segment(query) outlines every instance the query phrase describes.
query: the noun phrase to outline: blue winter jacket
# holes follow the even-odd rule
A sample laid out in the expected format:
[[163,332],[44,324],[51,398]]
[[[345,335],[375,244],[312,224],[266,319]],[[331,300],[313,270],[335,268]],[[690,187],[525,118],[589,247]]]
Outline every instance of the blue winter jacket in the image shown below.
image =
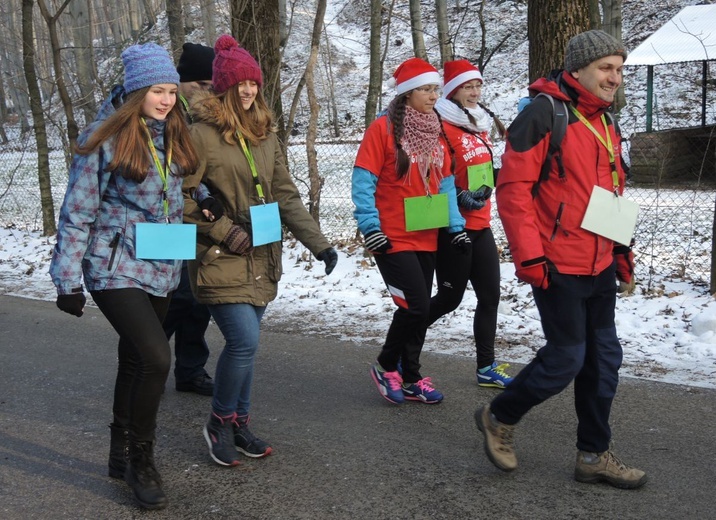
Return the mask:
[[[104,171],[114,155],[114,139],[110,139],[89,155],[74,155],[69,175],[69,182],[59,217],[57,239],[50,267],[50,274],[59,294],[67,294],[84,284],[88,291],[131,288],[137,288],[157,296],[165,296],[179,285],[181,260],[155,260],[137,259],[135,252],[135,224],[145,222],[156,223],[165,221],[162,200],[163,182],[152,160],[149,174],[142,183],[126,179],[117,173]],[[94,130],[120,106],[124,96],[123,86],[115,86],[100,110],[95,121],[84,130],[77,141],[83,145]],[[173,174],[168,176],[169,222],[182,223],[183,208],[182,179]],[[164,128],[166,123],[147,119],[147,123],[161,163],[165,161]]]

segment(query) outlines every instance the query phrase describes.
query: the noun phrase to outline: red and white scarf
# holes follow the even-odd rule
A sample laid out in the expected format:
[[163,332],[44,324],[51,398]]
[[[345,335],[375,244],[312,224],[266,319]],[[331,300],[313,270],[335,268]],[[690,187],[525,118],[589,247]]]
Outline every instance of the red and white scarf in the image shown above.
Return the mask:
[[403,123],[404,133],[400,144],[412,162],[416,163],[421,176],[427,188],[431,169],[435,170],[439,176],[443,166],[444,152],[439,142],[441,127],[437,114],[433,111],[429,113],[422,113],[406,105]]

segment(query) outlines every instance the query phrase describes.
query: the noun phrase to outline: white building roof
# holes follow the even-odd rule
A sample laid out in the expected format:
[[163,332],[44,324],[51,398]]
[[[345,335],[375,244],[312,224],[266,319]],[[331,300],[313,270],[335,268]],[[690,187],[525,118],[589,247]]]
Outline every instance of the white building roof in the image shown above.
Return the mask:
[[655,65],[684,62],[716,60],[716,4],[685,7],[669,21],[650,36],[635,49],[629,53],[625,65],[629,66],[644,65]]

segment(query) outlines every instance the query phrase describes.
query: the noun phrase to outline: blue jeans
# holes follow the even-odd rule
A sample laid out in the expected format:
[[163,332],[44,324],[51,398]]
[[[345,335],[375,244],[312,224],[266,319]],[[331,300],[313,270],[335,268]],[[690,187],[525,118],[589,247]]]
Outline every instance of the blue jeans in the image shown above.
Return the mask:
[[260,307],[242,303],[208,305],[209,311],[223,335],[226,342],[224,348],[217,361],[212,406],[213,412],[220,416],[228,416],[235,412],[240,416],[249,415],[250,397],[255,355],[258,348],[260,323],[266,307]]

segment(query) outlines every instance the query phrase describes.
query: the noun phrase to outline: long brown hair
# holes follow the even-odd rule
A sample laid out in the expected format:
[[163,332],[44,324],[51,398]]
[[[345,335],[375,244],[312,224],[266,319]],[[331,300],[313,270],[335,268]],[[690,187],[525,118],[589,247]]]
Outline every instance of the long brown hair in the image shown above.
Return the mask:
[[399,179],[407,173],[410,166],[410,159],[402,147],[401,141],[405,130],[403,125],[407,101],[407,95],[409,91],[395,97],[390,103],[387,110],[387,115],[388,119],[391,124],[396,148],[396,168]]
[[241,135],[254,145],[258,145],[263,140],[267,139],[271,133],[276,131],[272,114],[259,88],[251,107],[247,110],[242,107],[238,83],[232,86],[222,93],[210,95],[199,99],[197,104],[205,105],[199,109],[203,113],[199,120],[207,119],[217,127],[225,142],[232,144],[237,144],[237,133]]
[[[76,154],[87,155],[97,150],[104,142],[113,137],[115,138],[115,149],[111,162],[106,166],[106,171],[116,172],[127,179],[143,182],[153,164],[147,144],[147,133],[142,117],[141,108],[147,93],[151,87],[146,87],[127,94],[122,105],[91,134],[85,144],[77,147]],[[178,176],[185,176],[193,173],[198,165],[198,157],[189,134],[186,122],[179,107],[180,103],[177,94],[177,102],[167,115],[164,139],[168,146],[171,142],[172,152],[172,162],[178,166]]]

